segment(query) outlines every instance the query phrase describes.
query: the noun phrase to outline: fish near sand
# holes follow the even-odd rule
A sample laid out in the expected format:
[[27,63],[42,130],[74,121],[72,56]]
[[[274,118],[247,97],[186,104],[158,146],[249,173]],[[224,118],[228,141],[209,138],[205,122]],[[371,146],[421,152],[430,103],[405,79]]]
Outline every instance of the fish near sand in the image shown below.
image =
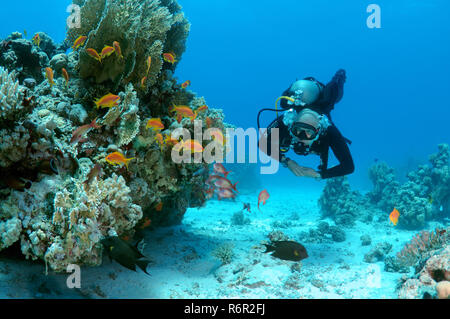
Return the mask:
[[107,237],[101,240],[101,242],[104,247],[106,252],[111,260],[114,260],[124,267],[134,271],[136,271],[136,266],[142,269],[146,274],[150,275],[146,269],[150,262],[138,249],[122,239],[116,236],[110,236],[112,237]]
[[251,212],[250,203],[243,203],[243,210],[247,210],[250,214]]
[[259,206],[262,201],[264,206],[266,202],[266,201],[270,196],[265,188],[263,191],[261,191],[258,197],[258,209],[260,209]]
[[266,247],[266,251],[263,253],[273,252],[271,255],[274,257],[284,260],[295,261],[299,261],[308,257],[306,249],[303,245],[293,241],[276,241],[269,244],[264,244]]

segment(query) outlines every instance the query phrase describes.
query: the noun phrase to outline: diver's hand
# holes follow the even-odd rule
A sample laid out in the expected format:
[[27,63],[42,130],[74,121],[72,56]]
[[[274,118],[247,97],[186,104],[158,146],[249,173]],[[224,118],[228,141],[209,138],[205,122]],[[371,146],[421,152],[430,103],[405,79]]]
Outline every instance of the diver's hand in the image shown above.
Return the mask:
[[320,174],[311,168],[305,167],[298,165],[295,161],[291,160],[287,161],[287,166],[291,172],[295,175],[299,177],[303,177],[320,178]]
[[346,71],[343,69],[339,69],[336,73],[333,78],[333,80],[335,80],[339,83],[345,83],[346,81]]

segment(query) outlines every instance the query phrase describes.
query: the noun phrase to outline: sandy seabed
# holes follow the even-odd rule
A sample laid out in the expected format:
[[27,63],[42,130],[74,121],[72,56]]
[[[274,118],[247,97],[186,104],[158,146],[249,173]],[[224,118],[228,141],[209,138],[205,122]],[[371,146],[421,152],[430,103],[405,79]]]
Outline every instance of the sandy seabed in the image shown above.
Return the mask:
[[[257,210],[257,194],[240,194],[235,201],[211,200],[204,207],[188,209],[181,225],[148,231],[145,238],[144,254],[153,261],[148,268],[149,276],[140,270],[133,272],[104,257],[102,267],[81,267],[81,289],[68,289],[66,283],[68,275],[51,273],[45,275],[45,264],[19,260],[0,260],[0,298],[199,298],[389,298],[397,298],[396,287],[402,274],[384,271],[384,262],[366,263],[364,257],[377,243],[386,242],[393,244],[392,254],[397,252],[416,233],[395,228],[386,220],[386,224],[366,224],[356,221],[355,227],[342,229],[346,232],[346,240],[342,242],[312,243],[303,243],[310,256],[300,262],[284,261],[265,253],[261,241],[268,241],[268,234],[274,230],[279,230],[292,239],[301,242],[299,238],[300,233],[316,227],[322,220],[334,225],[330,219],[321,219],[317,202],[321,191],[303,191],[299,189],[286,193],[285,189],[272,187],[269,191],[270,197],[266,204]],[[224,243],[233,245],[234,256],[230,263],[224,265],[211,253]],[[235,225],[231,222],[233,214],[242,209],[242,202],[250,202],[252,206],[251,213],[244,212],[250,223],[243,225]],[[370,235],[373,243],[369,246],[361,246],[360,235]]]

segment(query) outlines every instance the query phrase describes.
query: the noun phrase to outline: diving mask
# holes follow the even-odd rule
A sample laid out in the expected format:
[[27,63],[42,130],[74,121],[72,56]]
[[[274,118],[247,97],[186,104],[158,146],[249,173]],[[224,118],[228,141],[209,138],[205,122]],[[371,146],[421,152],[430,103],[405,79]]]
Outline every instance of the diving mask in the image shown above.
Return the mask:
[[294,136],[301,140],[312,140],[316,139],[316,138],[319,133],[319,129],[317,129],[313,126],[305,123],[299,122],[297,122],[292,125],[291,132]]

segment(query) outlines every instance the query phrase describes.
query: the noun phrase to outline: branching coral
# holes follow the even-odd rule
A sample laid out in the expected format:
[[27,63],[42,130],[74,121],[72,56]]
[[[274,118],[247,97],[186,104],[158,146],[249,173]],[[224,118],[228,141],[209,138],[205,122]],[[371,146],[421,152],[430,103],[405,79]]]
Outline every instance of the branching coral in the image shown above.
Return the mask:
[[414,266],[419,262],[429,258],[433,250],[440,249],[446,244],[450,243],[450,236],[449,234],[450,228],[446,229],[448,230],[436,229],[433,231],[423,231],[414,236],[412,240],[404,246],[402,250],[397,254],[397,258],[400,264],[406,266]]
[[22,108],[23,108],[21,104],[23,95],[19,85],[19,81],[16,79],[16,75],[14,71],[10,73],[4,68],[0,67],[0,119],[7,120],[11,120],[15,118],[17,112]]

